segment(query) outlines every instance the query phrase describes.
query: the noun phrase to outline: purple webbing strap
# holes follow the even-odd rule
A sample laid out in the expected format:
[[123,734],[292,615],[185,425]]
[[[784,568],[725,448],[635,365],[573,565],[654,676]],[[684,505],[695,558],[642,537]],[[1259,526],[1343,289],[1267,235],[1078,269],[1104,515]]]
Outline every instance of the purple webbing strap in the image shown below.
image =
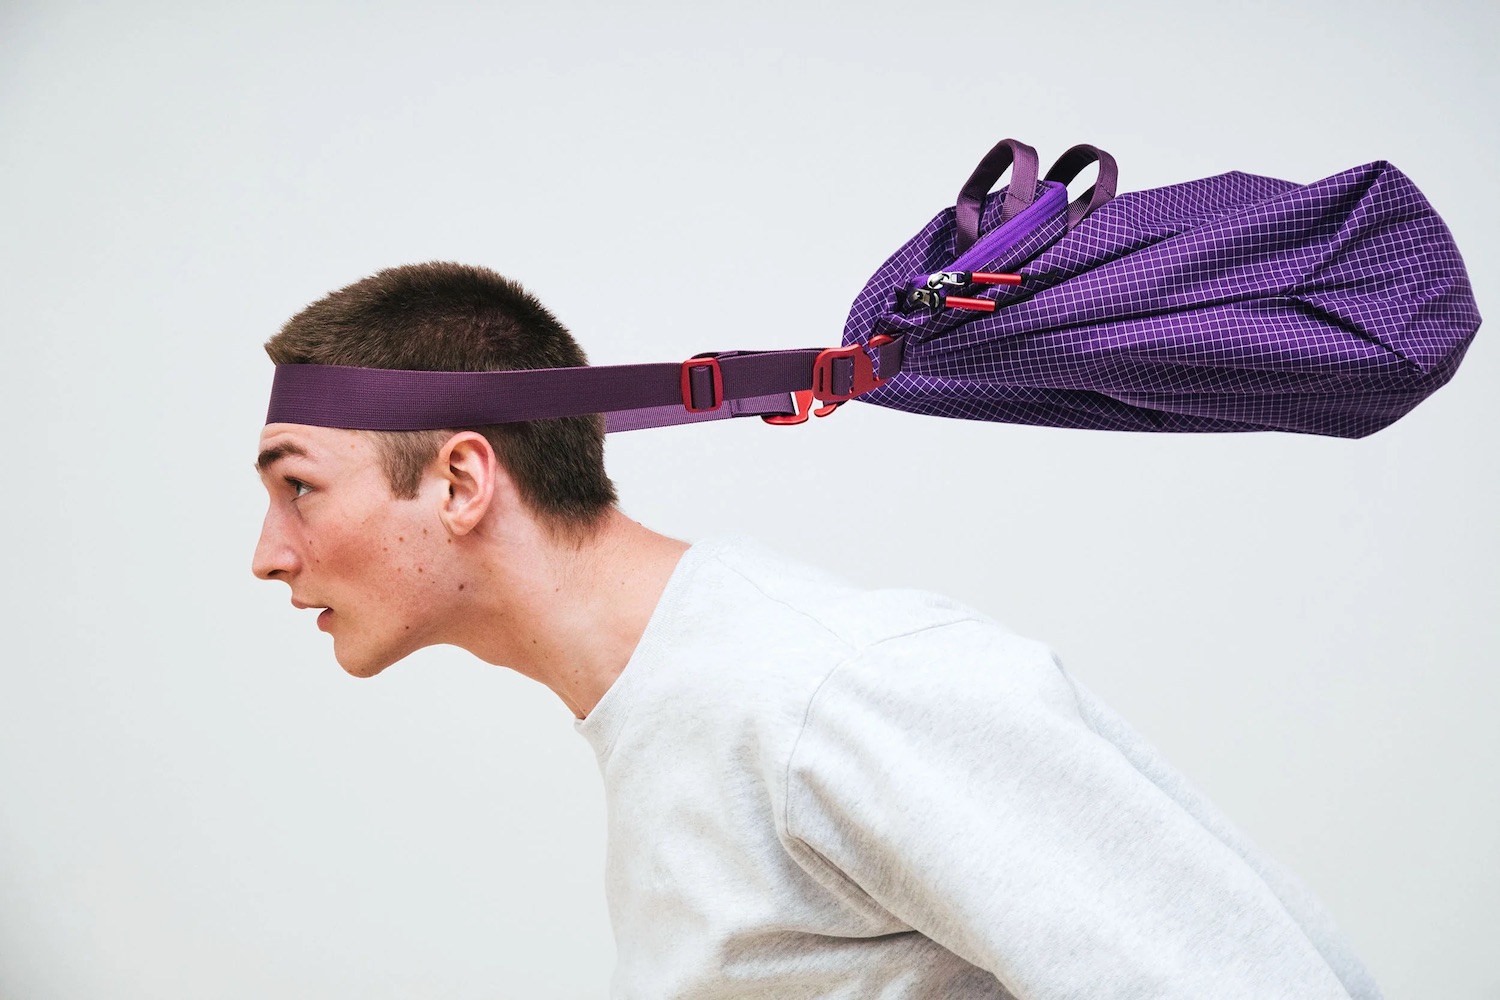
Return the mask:
[[[374,430],[413,430],[473,426],[598,413],[607,413],[610,428],[622,430],[739,416],[795,413],[789,393],[811,389],[813,364],[821,348],[762,352],[727,352],[716,358],[722,374],[723,404],[715,410],[689,411],[682,402],[682,364],[670,363],[485,372],[430,372],[305,364],[277,365],[266,422]],[[877,350],[877,370],[882,377],[891,378],[900,370],[903,342],[899,338]]]
[[980,162],[961,189],[955,204],[955,220],[957,228],[956,251],[961,254],[974,244],[977,239],[984,198],[1007,168],[1013,171],[997,224],[1002,224],[1017,215],[1031,204],[1034,199],[1039,167],[1038,154],[1033,147],[1014,139],[1005,139],[992,148]]
[[1069,204],[1067,227],[1069,232],[1091,213],[1112,199],[1116,193],[1118,176],[1117,164],[1112,155],[1089,144],[1077,144],[1066,151],[1055,161],[1043,180],[1059,182],[1066,186],[1089,164],[1097,161],[1099,166],[1095,184]]
[[786,415],[795,413],[795,403],[789,391],[756,397],[726,400],[723,406],[713,411],[701,412],[688,411],[680,404],[640,409],[606,412],[606,432],[610,433],[675,425],[736,417]]

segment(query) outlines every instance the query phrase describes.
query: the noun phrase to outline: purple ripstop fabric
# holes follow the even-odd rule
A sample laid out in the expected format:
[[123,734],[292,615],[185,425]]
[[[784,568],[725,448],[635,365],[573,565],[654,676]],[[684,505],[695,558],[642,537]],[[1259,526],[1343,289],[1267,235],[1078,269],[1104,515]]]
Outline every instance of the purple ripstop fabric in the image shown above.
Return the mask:
[[[900,410],[959,418],[1076,428],[1187,432],[1270,430],[1361,437],[1390,424],[1451,378],[1481,322],[1461,256],[1446,226],[1411,180],[1386,161],[1376,161],[1306,185],[1238,172],[1116,196],[1070,227],[1065,208],[994,244],[995,258],[979,264],[973,258],[997,229],[1013,229],[1019,217],[1000,224],[1005,188],[986,197],[977,244],[964,255],[964,270],[1021,272],[1023,285],[955,287],[950,294],[996,301],[992,314],[918,304],[908,295],[916,279],[955,268],[957,228],[952,207],[941,212],[881,266],[852,304],[842,342],[855,345],[880,334],[906,339],[901,374],[859,399]],[[1038,181],[1035,206],[1048,190]]]

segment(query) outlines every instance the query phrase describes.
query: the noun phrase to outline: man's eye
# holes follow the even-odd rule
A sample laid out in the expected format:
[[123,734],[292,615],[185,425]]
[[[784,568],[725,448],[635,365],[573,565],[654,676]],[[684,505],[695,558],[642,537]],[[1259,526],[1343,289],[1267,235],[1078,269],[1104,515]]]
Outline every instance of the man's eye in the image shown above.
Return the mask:
[[289,477],[285,480],[293,488],[293,499],[299,498],[312,489],[309,485],[298,480]]

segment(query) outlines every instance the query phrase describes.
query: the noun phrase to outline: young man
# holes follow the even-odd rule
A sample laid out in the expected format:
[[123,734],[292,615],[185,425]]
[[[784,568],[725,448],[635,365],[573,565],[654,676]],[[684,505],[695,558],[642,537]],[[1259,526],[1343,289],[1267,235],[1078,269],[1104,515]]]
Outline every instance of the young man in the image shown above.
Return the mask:
[[[568,706],[597,754],[609,806],[608,897],[619,953],[612,995],[633,998],[1183,998],[1376,998],[1379,991],[1307,890],[1258,851],[1127,726],[1066,674],[1045,647],[1010,633],[985,615],[930,593],[865,591],[739,538],[717,538],[690,545],[652,532],[621,514],[602,462],[602,420],[573,418],[434,431],[374,432],[286,423],[265,426],[258,465],[271,501],[253,563],[256,576],[289,584],[296,607],[317,607],[343,669],[367,678],[426,644],[451,643],[547,684]],[[569,334],[521,288],[484,269],[433,263],[384,271],[308,306],[265,345],[275,362],[455,372],[584,365]]]

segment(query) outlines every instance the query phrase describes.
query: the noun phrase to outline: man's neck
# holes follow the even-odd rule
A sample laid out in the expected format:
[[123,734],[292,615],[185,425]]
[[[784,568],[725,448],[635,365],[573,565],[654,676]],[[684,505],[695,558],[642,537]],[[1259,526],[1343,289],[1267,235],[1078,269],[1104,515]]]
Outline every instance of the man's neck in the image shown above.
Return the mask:
[[601,527],[580,546],[554,539],[542,532],[499,539],[489,561],[490,581],[474,590],[474,599],[466,603],[456,643],[487,662],[508,666],[548,686],[579,719],[586,717],[624,669],[639,642],[687,543],[658,534],[612,509]]

